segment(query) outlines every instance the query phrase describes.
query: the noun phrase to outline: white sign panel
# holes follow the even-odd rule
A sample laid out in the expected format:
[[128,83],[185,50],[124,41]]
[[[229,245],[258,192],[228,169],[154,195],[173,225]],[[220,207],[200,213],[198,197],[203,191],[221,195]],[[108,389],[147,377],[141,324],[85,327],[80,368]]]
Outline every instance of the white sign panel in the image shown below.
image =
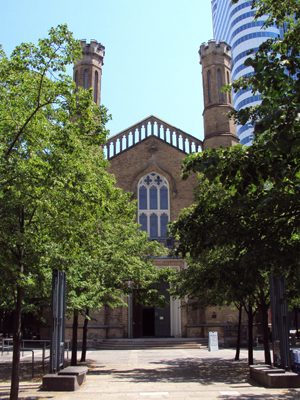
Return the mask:
[[217,351],[219,350],[218,341],[218,333],[216,332],[209,332],[209,351]]

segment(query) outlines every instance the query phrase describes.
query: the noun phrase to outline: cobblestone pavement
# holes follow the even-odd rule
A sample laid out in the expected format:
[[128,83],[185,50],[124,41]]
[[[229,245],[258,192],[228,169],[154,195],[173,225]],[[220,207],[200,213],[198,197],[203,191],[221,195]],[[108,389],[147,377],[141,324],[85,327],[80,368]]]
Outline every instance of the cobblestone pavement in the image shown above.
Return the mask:
[[[41,379],[43,374],[41,370],[40,353],[35,354],[35,358],[38,362],[35,368],[37,378],[31,378],[31,354],[26,354],[22,361],[20,392],[20,399],[34,400],[39,399],[70,400],[104,400],[167,399],[171,400],[212,399],[238,399],[242,400],[263,399],[300,399],[300,389],[266,389],[249,380],[249,369],[247,365],[247,350],[241,350],[241,361],[237,362],[233,361],[235,350],[222,349],[216,352],[210,352],[206,349],[163,349],[158,350],[96,350],[87,352],[89,370],[86,381],[77,392],[41,392]],[[0,356],[0,399],[7,399],[9,395],[9,369],[11,361],[11,354]],[[254,350],[255,363],[261,363],[263,359],[263,350]]]

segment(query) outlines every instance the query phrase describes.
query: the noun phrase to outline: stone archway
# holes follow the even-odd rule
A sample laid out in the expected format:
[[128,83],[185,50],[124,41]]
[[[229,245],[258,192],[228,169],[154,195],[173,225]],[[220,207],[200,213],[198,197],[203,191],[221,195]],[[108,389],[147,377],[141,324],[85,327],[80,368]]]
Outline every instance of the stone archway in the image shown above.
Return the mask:
[[[157,285],[160,294],[165,296],[166,300],[170,302],[168,306],[164,309],[161,309],[156,306],[144,306],[139,304],[134,293],[129,300],[128,309],[128,336],[132,338],[144,338],[148,337],[159,338],[181,337],[181,317],[180,300],[171,298],[167,289],[169,288],[169,283],[164,282]],[[138,294],[138,289],[135,293]]]

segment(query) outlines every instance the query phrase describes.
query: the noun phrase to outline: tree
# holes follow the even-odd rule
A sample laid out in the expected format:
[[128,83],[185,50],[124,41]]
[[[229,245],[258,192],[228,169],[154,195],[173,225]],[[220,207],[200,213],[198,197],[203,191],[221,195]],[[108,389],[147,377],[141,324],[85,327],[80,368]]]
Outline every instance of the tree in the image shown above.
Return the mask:
[[[84,173],[84,167],[81,163],[90,156],[92,146],[98,146],[105,141],[106,133],[104,126],[107,119],[105,111],[98,109],[93,105],[88,92],[75,95],[73,82],[65,73],[65,66],[80,56],[80,47],[64,25],[49,31],[49,38],[40,40],[37,47],[31,44],[23,44],[17,47],[9,59],[1,52],[0,69],[0,112],[1,116],[0,123],[1,145],[0,152],[1,186],[0,199],[1,221],[1,279],[5,279],[7,286],[6,296],[13,305],[15,318],[11,391],[11,399],[17,399],[18,393],[21,335],[21,315],[25,297],[30,298],[35,297],[33,289],[37,286],[37,282],[44,282],[49,269],[57,264],[59,257],[54,239],[59,236],[59,231],[54,233],[53,229],[60,230],[66,218],[66,210],[76,203],[79,194],[74,185],[75,178],[85,180],[87,176],[92,184],[91,176],[88,172]],[[104,167],[104,163],[99,157],[97,163],[101,171]],[[92,187],[96,195],[97,191],[94,182]],[[62,196],[64,190],[64,204],[60,201]],[[69,200],[70,206],[65,202]]]
[[[83,240],[80,246],[79,252],[74,265],[74,254],[70,254],[70,271],[67,288],[67,309],[73,313],[72,366],[77,364],[77,335],[78,315],[88,316],[89,310],[95,310],[106,304],[113,308],[117,306],[126,305],[121,296],[128,296],[135,288],[144,289],[144,301],[156,302],[165,305],[157,291],[150,286],[153,282],[159,282],[167,279],[168,271],[158,269],[152,265],[152,258],[164,254],[164,249],[160,248],[156,242],[149,242],[147,234],[139,230],[139,225],[135,223],[136,213],[135,203],[130,200],[130,193],[123,193],[119,188],[114,192],[120,196],[112,198],[108,206],[109,212],[101,217],[101,222],[96,233],[91,231],[90,241]],[[88,318],[85,318],[82,361],[85,360],[84,350],[86,346]]]
[[[171,225],[170,234],[178,238],[178,244],[173,250],[173,254],[191,258],[191,263],[188,269],[181,274],[174,285],[176,295],[200,298],[200,305],[205,306],[229,304],[243,304],[249,318],[249,363],[253,364],[252,343],[252,332],[253,318],[257,307],[261,308],[264,317],[264,330],[265,356],[266,362],[270,363],[270,357],[268,343],[268,330],[267,317],[269,289],[263,266],[268,262],[268,258],[264,257],[265,246],[259,246],[263,235],[260,231],[256,214],[249,213],[250,201],[240,197],[224,189],[220,183],[211,183],[200,175],[198,188],[195,196],[196,204],[183,211],[178,220]],[[254,232],[256,236],[255,240],[249,240]]]
[[92,100],[92,91],[79,90],[75,94],[75,85],[66,73],[66,66],[82,56],[80,42],[75,40],[65,24],[49,30],[49,38],[39,40],[37,45],[22,43],[8,58],[1,49],[0,60],[0,263],[0,283],[5,282],[5,293],[1,293],[1,302],[8,308],[14,310],[15,320],[13,343],[13,361],[10,399],[18,399],[21,334],[21,315],[24,310],[32,309],[36,297],[49,296],[52,269],[64,270],[67,274],[69,287],[69,307],[76,311],[95,306],[96,300],[118,302],[120,294],[128,290],[125,284],[131,278],[136,285],[141,282],[146,286],[155,273],[148,260],[158,249],[158,243],[149,243],[134,223],[135,207],[129,200],[129,195],[114,187],[114,179],[106,170],[107,163],[101,149],[109,132],[104,128],[109,117],[105,108],[96,106]]
[[[264,230],[264,242],[269,244],[278,258],[278,263],[273,256],[273,272],[281,275],[284,258],[287,262],[285,272],[288,276],[290,268],[298,264],[299,230],[299,157],[300,153],[299,86],[300,69],[299,44],[300,31],[299,22],[299,1],[258,1],[253,1],[253,7],[258,7],[256,18],[266,13],[269,17],[264,26],[269,26],[274,23],[285,30],[283,38],[269,39],[259,47],[258,52],[247,59],[245,64],[253,67],[253,74],[249,77],[243,78],[233,83],[234,90],[251,90],[253,94],[260,93],[262,98],[261,104],[236,111],[231,114],[239,123],[244,124],[249,121],[254,125],[255,139],[251,147],[236,146],[235,148],[215,150],[190,158],[186,162],[187,170],[203,171],[210,181],[219,180],[226,189],[234,190],[242,196],[257,197],[252,203],[255,210],[260,212]],[[272,243],[276,240],[280,245],[280,255]]]
[[[186,251],[194,252],[192,256],[204,253],[203,247],[214,250],[227,244],[236,266],[247,272],[243,281],[249,280],[256,285],[260,304],[265,316],[269,300],[267,279],[270,274],[287,276],[290,295],[295,294],[293,280],[299,276],[299,180],[300,131],[299,104],[300,51],[299,0],[274,1],[253,0],[252,7],[258,7],[254,18],[267,14],[266,27],[275,24],[286,31],[282,38],[270,39],[261,45],[257,53],[251,55],[244,64],[253,67],[253,74],[235,81],[232,86],[235,92],[239,90],[251,90],[253,94],[261,94],[262,101],[260,105],[232,112],[231,116],[242,125],[249,121],[254,126],[255,138],[252,147],[235,146],[227,149],[211,149],[205,152],[191,155],[184,160],[184,179],[191,172],[202,173],[212,185],[220,184],[224,191],[223,198],[215,203],[205,194],[208,206],[197,200],[202,206],[179,219],[173,229],[185,243],[180,245],[178,250],[186,245]],[[198,227],[198,217],[201,221]],[[264,342],[267,347],[266,336]]]

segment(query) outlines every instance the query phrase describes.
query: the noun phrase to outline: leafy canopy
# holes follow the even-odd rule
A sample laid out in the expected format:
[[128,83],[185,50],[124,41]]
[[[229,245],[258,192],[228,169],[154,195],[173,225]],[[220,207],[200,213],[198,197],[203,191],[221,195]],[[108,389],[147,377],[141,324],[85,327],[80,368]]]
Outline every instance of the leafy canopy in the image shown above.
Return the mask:
[[148,242],[146,235],[140,232],[135,222],[136,208],[129,195],[114,187],[116,179],[105,170],[108,164],[104,157],[101,147],[105,142],[108,134],[105,125],[109,118],[107,110],[94,104],[92,100],[92,91],[80,90],[76,92],[74,83],[66,73],[66,66],[81,57],[81,44],[75,40],[65,24],[49,30],[49,38],[39,40],[37,45],[23,43],[14,50],[10,58],[1,50],[0,56],[0,150],[0,270],[1,282],[5,282],[6,291],[1,290],[0,301],[2,306],[11,309],[16,305],[18,289],[23,291],[23,310],[33,309],[28,299],[45,297],[49,295],[52,268],[67,271],[70,309],[82,309],[86,307],[99,307],[106,301],[113,305],[119,302],[120,294],[128,292],[127,280],[144,285],[158,279],[158,272],[152,267],[151,256],[161,253],[157,244]]
[[[251,91],[254,95],[261,94],[262,102],[258,105],[233,112],[231,116],[240,124],[250,123],[254,126],[255,138],[252,147],[237,146],[225,149],[210,149],[204,152],[187,156],[183,164],[185,180],[191,172],[202,173],[209,182],[206,187],[200,178],[199,193],[196,198],[197,205],[184,212],[179,219],[172,227],[173,234],[178,236],[180,243],[176,251],[191,255],[192,259],[216,268],[217,263],[227,268],[228,272],[224,292],[230,279],[230,273],[233,278],[232,267],[235,263],[234,272],[243,269],[244,277],[242,281],[234,280],[236,285],[251,283],[257,284],[257,277],[261,277],[263,282],[269,273],[285,274],[292,290],[299,275],[299,204],[300,173],[299,169],[300,143],[300,100],[299,96],[300,56],[299,0],[271,1],[254,0],[252,6],[257,8],[255,18],[268,14],[265,28],[274,24],[285,31],[283,38],[270,39],[261,45],[257,53],[250,55],[245,64],[253,67],[253,74],[239,79],[232,84],[234,91],[244,90]],[[224,248],[229,251],[230,257],[220,257]],[[214,256],[206,261],[204,257],[207,252]],[[214,197],[215,189],[220,190],[219,198]]]

